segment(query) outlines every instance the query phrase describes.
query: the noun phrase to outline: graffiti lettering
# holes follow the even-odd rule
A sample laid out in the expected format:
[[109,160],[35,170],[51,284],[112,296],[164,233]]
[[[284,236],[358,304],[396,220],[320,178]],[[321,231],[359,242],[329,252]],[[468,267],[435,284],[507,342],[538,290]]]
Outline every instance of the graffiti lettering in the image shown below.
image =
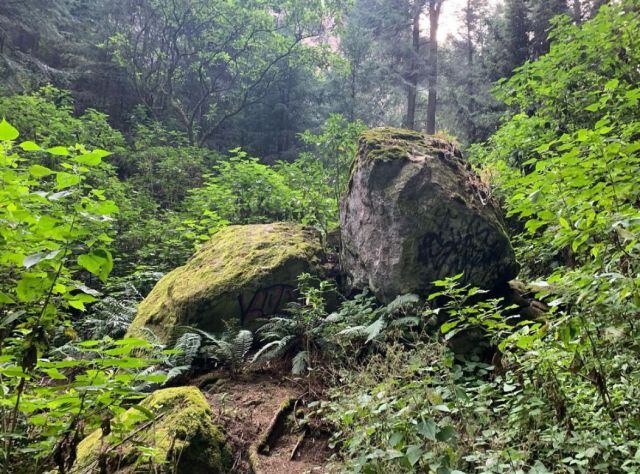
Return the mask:
[[249,302],[245,305],[245,299],[243,294],[238,295],[238,300],[240,307],[240,321],[242,327],[258,318],[275,315],[285,304],[293,299],[295,288],[292,286],[284,284],[277,284],[272,286],[260,289],[255,292]]

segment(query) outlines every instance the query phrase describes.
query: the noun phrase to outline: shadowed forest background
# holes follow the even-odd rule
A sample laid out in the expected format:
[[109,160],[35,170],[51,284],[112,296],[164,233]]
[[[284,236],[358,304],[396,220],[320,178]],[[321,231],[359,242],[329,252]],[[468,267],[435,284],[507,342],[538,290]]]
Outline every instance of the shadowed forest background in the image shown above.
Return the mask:
[[[304,472],[255,467],[264,447],[237,434],[229,412],[253,400],[225,401],[234,389],[279,394],[281,380],[294,402],[286,413],[294,449],[287,463],[314,450],[308,440],[321,439],[327,456],[307,461],[322,472],[531,473],[640,472],[640,371],[638,367],[640,294],[640,4],[637,0],[0,0],[0,465],[4,472],[265,472]],[[350,286],[343,267],[346,199],[367,156],[403,156],[417,139],[420,152],[464,156],[463,176],[483,190],[479,201],[505,211],[499,226],[518,262],[518,279],[483,288],[456,271],[414,291],[384,297],[371,285]],[[307,255],[323,254],[322,269],[298,271],[294,286],[275,280],[239,297],[241,319],[219,331],[200,325],[196,317],[157,322],[165,301],[156,298],[170,274],[196,288],[204,267],[226,275],[219,262],[249,248],[260,223],[283,234],[246,251],[254,260],[242,275],[258,274],[264,249],[286,244]],[[166,390],[213,383],[227,379],[228,388],[179,393],[208,425],[195,427],[167,410]],[[270,316],[261,329],[244,323]],[[152,314],[144,325],[133,321],[146,310]],[[209,458],[190,457],[195,445]],[[391,151],[367,145],[392,142]],[[322,242],[307,247],[308,232]],[[154,426],[164,438],[150,442]]]

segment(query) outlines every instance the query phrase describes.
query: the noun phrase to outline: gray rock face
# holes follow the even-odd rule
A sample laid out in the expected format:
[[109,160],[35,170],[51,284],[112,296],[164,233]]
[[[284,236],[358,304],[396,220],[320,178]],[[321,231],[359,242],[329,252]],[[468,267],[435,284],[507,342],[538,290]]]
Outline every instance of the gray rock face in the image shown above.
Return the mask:
[[501,211],[486,187],[463,159],[459,150],[451,142],[406,130],[382,128],[366,131],[360,138],[358,154],[354,163],[348,189],[341,203],[340,216],[342,244],[341,263],[352,288],[369,287],[381,300],[388,300],[402,293],[428,291],[433,281],[464,272],[463,282],[486,289],[495,288],[515,277],[518,271],[513,249],[504,230]]

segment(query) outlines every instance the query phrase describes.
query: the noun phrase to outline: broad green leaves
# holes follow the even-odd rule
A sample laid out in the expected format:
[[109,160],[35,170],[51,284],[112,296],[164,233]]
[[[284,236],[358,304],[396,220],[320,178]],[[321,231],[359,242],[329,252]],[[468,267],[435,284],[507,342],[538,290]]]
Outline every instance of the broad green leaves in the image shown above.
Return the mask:
[[113,258],[104,246],[109,240],[109,216],[118,210],[113,202],[105,198],[103,191],[93,188],[89,183],[95,173],[100,173],[101,159],[109,153],[102,150],[86,151],[83,146],[42,148],[33,142],[25,142],[15,147],[13,141],[20,136],[15,128],[3,120],[0,124],[0,223],[0,347],[2,351],[0,358],[0,412],[14,420],[11,424],[4,423],[6,432],[0,434],[2,445],[18,454],[24,449],[32,456],[47,456],[63,435],[83,417],[88,426],[97,426],[101,409],[115,408],[132,394],[134,385],[144,382],[145,378],[137,375],[152,362],[130,354],[134,347],[150,351],[150,346],[137,340],[123,342],[115,346],[111,340],[98,341],[91,348],[78,346],[73,351],[86,351],[90,359],[74,359],[54,354],[50,341],[71,341],[77,336],[70,323],[71,313],[86,310],[86,304],[96,301],[97,292],[79,281],[84,268],[105,282],[113,267]]
[[[558,27],[550,53],[527,65],[498,87],[501,94],[515,109],[484,147],[474,149],[479,162],[492,170],[497,192],[503,197],[516,231],[517,249],[526,277],[545,280],[539,296],[546,296],[551,313],[542,321],[516,323],[513,333],[496,342],[503,356],[518,368],[507,371],[503,382],[490,390],[501,393],[502,412],[517,425],[501,427],[501,434],[516,442],[531,434],[526,419],[535,419],[535,451],[538,460],[550,461],[557,470],[587,469],[591,472],[637,471],[640,461],[628,455],[637,451],[638,428],[625,407],[635,404],[633,393],[640,387],[640,371],[623,369],[638,356],[634,348],[639,335],[635,320],[640,308],[640,207],[640,186],[640,111],[638,35],[640,20],[635,3],[624,1],[602,8],[596,17],[580,26],[564,23]],[[571,424],[570,432],[582,434],[559,437],[561,424]],[[561,412],[549,410],[546,403],[550,401]],[[518,455],[528,457],[531,453],[519,448]]]
[[10,141],[14,140],[18,138],[19,134],[18,130],[11,125],[4,119],[0,123],[0,141]]
[[113,260],[111,254],[104,249],[97,249],[85,254],[78,256],[78,264],[93,274],[98,276],[104,283],[113,268]]

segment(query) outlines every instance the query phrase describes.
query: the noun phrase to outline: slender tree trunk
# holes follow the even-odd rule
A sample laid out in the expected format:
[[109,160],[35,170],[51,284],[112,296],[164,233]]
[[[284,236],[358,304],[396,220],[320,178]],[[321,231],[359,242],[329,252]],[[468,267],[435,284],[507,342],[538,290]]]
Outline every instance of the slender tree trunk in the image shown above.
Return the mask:
[[429,21],[430,25],[429,38],[429,53],[428,92],[427,113],[426,132],[429,134],[434,134],[436,130],[437,87],[438,67],[438,48],[437,37],[440,9],[443,0],[429,0]]
[[573,0],[572,5],[572,13],[573,19],[576,24],[581,24],[582,22],[582,4],[581,0]]
[[417,95],[417,91],[419,72],[420,27],[420,16],[422,8],[422,1],[415,0],[413,13],[412,34],[412,54],[410,64],[410,71],[408,76],[407,109],[404,126],[409,129],[415,129],[415,119]]
[[474,27],[475,25],[472,10],[472,0],[467,0],[465,24],[466,30],[467,54],[467,64],[466,87],[466,91],[468,98],[467,126],[469,130],[469,137],[472,143],[476,141],[476,126],[474,122],[474,116],[476,109],[476,99],[474,65],[474,56],[475,50],[473,40]]

